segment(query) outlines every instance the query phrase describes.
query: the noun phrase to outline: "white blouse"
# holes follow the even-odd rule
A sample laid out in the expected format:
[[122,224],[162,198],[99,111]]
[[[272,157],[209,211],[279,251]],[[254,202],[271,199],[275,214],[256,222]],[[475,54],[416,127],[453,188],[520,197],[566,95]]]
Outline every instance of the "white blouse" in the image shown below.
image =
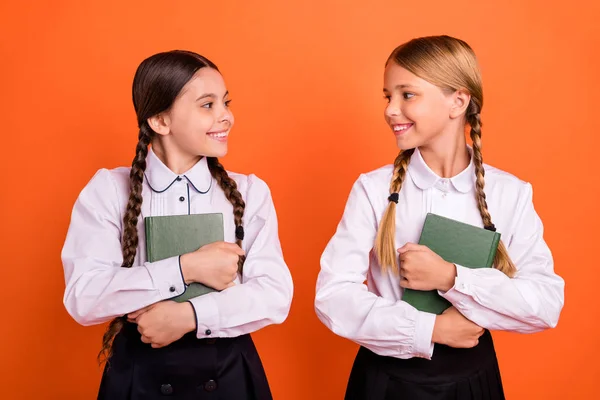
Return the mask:
[[[122,260],[121,240],[123,217],[129,194],[129,168],[100,169],[79,195],[73,209],[71,221],[62,253],[66,285],[63,303],[71,316],[82,325],[98,324],[183,293],[185,289],[178,256],[151,263],[146,261],[144,217],[153,216],[223,212],[225,241],[235,243],[235,228],[232,205],[211,175],[205,157],[185,173],[178,176],[162,163],[150,148],[142,191],[143,201],[138,224],[139,243],[133,268],[121,268]],[[242,275],[235,280],[236,285],[225,290],[204,295],[191,300],[197,318],[197,337],[233,337],[253,332],[267,325],[284,321],[289,312],[293,291],[291,275],[284,261],[278,235],[277,217],[269,189],[265,182],[255,176],[228,173],[236,182],[246,204],[243,219],[245,237],[242,243],[247,256]]]
[[[420,357],[430,359],[433,353],[432,333],[436,316],[416,309],[402,300],[403,289],[399,285],[400,278],[391,272],[383,273],[372,251],[379,223],[387,206],[393,166],[389,165],[359,176],[352,189],[342,219],[321,258],[321,270],[317,281],[315,306],[318,317],[332,331],[361,345],[380,355],[401,358]],[[487,202],[492,219],[518,271],[513,280],[494,268],[469,269],[458,265],[454,287],[441,295],[453,304],[463,315],[483,328],[528,333],[556,326],[564,301],[564,280],[554,273],[552,255],[543,238],[543,225],[532,204],[532,186],[503,171],[484,164]],[[412,157],[397,203],[395,244],[397,249],[408,242],[417,243],[426,215],[430,212],[483,228],[475,197],[475,176],[473,162],[462,172],[451,178],[441,178],[428,167],[417,148]]]

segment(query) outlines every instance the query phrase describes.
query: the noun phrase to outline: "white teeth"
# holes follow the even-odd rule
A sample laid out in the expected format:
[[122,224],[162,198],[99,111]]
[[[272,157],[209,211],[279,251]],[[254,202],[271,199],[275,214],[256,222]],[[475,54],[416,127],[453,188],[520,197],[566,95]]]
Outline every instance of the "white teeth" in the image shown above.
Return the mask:
[[393,130],[396,131],[402,131],[407,129],[412,125],[407,125],[399,126],[397,125],[393,127]]
[[217,138],[223,138],[228,136],[228,132],[223,132],[219,133],[212,133],[208,135]]

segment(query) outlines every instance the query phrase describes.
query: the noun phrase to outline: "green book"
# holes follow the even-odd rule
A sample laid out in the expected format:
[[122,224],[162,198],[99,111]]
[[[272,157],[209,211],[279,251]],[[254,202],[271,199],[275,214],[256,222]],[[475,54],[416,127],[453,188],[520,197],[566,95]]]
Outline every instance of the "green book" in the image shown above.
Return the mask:
[[[491,231],[437,215],[429,212],[426,217],[420,238],[419,243],[428,247],[446,261],[470,268],[492,268],[498,245],[501,237],[500,233]],[[436,314],[440,314],[452,304],[439,295],[436,290],[430,291],[421,291],[405,289],[402,299],[419,310]]]
[[[209,213],[207,214],[200,214],[145,217],[146,249],[148,262],[152,262],[192,252],[207,244],[224,240],[223,213]],[[184,293],[171,299],[177,302],[182,302],[215,291],[215,289],[194,282],[187,286]]]

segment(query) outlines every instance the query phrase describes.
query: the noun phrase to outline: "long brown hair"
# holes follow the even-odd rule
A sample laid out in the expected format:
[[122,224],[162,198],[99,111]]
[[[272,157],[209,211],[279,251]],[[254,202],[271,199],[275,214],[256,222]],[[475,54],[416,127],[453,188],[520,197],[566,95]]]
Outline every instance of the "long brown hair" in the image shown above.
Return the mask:
[[[473,161],[476,177],[476,201],[485,229],[496,231],[488,209],[484,189],[485,177],[481,148],[481,112],[483,104],[483,92],[480,72],[474,52],[466,42],[449,36],[431,36],[414,39],[397,47],[388,58],[386,65],[393,62],[417,76],[433,84],[450,93],[460,89],[466,90],[472,96],[466,112],[466,122],[470,127],[470,134],[473,144]],[[396,203],[391,199],[379,225],[375,246],[375,251],[383,272],[391,267],[396,274],[399,270],[394,238],[395,234],[395,219]],[[390,195],[397,196],[401,189],[414,148],[400,152],[394,163],[393,177],[390,186]],[[506,247],[501,240],[494,261],[494,267],[511,277],[516,273],[516,269],[508,254]]]
[[[122,246],[123,261],[121,267],[128,268],[133,267],[138,244],[138,236],[137,225],[143,199],[142,192],[148,147],[155,134],[148,124],[148,119],[170,108],[181,91],[199,69],[208,68],[218,69],[214,63],[199,54],[187,51],[176,50],[156,54],[143,61],[139,66],[135,74],[132,91],[133,102],[139,128],[138,140],[130,174],[130,194],[123,219]],[[217,158],[207,157],[207,163],[212,176],[224,192],[226,197],[232,203],[236,233],[236,243],[241,247],[244,234],[242,225],[245,204],[235,182],[228,174]],[[112,320],[103,336],[102,348],[98,356],[99,362],[107,361],[112,354],[112,343],[114,338],[124,325],[125,317],[120,317]],[[238,266],[240,273],[245,259],[241,257]]]

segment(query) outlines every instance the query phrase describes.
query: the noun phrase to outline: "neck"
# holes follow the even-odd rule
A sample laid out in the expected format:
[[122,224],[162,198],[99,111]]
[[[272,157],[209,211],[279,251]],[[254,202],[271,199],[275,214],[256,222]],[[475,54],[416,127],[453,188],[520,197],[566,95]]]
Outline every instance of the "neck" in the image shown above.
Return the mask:
[[172,171],[176,174],[182,174],[189,170],[202,159],[202,156],[193,155],[182,151],[171,143],[157,138],[152,141],[152,149],[158,158]]
[[448,135],[441,135],[430,143],[419,147],[419,150],[425,162],[431,170],[441,177],[448,178],[455,176],[468,167],[470,160],[470,155],[467,146],[463,127],[452,134]]

